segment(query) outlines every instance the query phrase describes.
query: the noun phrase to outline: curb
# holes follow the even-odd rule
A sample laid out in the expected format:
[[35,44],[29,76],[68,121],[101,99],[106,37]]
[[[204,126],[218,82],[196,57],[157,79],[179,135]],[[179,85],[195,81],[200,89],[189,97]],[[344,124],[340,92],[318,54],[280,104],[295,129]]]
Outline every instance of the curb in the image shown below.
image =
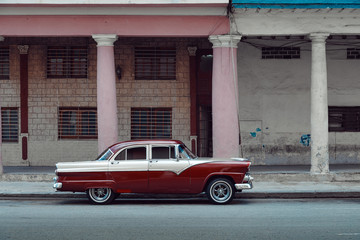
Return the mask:
[[240,198],[249,199],[306,199],[325,198],[339,199],[348,198],[360,198],[360,192],[290,192],[292,193],[288,192],[287,193],[283,192],[284,193],[243,193],[240,197]]
[[51,182],[53,181],[53,177],[55,177],[55,174],[2,174],[4,175],[0,175],[0,181],[9,182]]
[[[360,198],[360,192],[275,192],[271,193],[267,192],[257,193],[237,193],[234,199],[318,199],[330,198],[333,199],[356,198]],[[76,193],[72,194],[66,193],[62,194],[54,193],[45,194],[43,193],[35,194],[37,193],[32,194],[26,193],[22,194],[18,193],[12,193],[8,194],[0,193],[0,199],[16,199],[20,198],[25,199],[88,199],[84,193]],[[134,199],[139,200],[162,199],[201,199],[206,198],[205,194],[188,195],[166,194],[161,194],[157,195],[151,194],[124,194],[119,197],[119,199]]]
[[269,173],[265,172],[263,173],[251,173],[252,177],[257,181],[262,182],[360,182],[360,172],[342,172],[336,173],[332,172],[328,174],[321,174],[299,173]]

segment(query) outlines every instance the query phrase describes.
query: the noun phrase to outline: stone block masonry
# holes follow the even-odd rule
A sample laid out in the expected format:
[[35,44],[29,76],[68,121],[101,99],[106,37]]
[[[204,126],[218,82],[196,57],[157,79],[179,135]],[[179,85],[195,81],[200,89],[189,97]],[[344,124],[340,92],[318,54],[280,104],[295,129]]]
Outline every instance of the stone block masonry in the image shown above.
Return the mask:
[[[0,99],[2,107],[17,107],[20,114],[20,68],[19,61],[20,57],[17,45],[29,44],[29,52],[28,59],[29,69],[28,73],[29,79],[29,141],[28,145],[29,157],[28,161],[22,161],[21,156],[21,142],[15,143],[3,143],[3,162],[5,166],[20,166],[24,165],[39,166],[51,166],[60,161],[73,161],[94,159],[97,155],[97,140],[68,140],[58,139],[58,107],[97,107],[97,91],[96,87],[97,71],[97,50],[95,41],[91,38],[7,38],[1,44],[10,47],[10,80],[0,80]],[[196,45],[206,48],[210,47],[207,39],[183,38],[119,38],[114,46],[116,66],[120,66],[122,70],[122,79],[116,79],[119,132],[119,141],[131,139],[131,107],[163,107],[172,109],[172,137],[183,141],[189,145],[190,129],[190,95],[189,72],[189,57],[186,47]],[[135,80],[134,53],[134,47],[176,47],[176,80]],[[87,78],[47,78],[47,46],[84,46],[88,46],[88,68]]]

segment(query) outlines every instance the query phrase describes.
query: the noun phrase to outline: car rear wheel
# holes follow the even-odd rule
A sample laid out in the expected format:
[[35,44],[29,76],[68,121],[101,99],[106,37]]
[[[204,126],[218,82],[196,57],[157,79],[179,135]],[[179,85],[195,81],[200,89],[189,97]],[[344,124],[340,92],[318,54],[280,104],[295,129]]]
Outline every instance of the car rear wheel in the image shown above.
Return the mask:
[[235,189],[233,184],[230,180],[223,178],[219,178],[213,180],[208,184],[206,193],[208,198],[212,203],[219,204],[225,204],[229,203],[233,200],[235,193]]
[[108,204],[112,202],[114,200],[115,196],[115,195],[111,188],[91,188],[86,191],[87,196],[90,202],[94,204]]

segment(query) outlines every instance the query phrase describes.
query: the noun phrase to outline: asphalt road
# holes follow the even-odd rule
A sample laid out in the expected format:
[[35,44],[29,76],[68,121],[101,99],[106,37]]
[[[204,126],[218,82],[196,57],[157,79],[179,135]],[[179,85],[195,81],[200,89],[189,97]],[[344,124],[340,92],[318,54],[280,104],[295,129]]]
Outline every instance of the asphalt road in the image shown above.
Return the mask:
[[0,200],[0,240],[9,239],[13,240],[22,239],[32,240],[53,239],[98,239],[147,239],[197,239],[278,239],[360,239],[360,199],[285,200],[257,199],[235,199],[232,204],[224,206],[212,205],[202,199],[163,200],[116,200],[113,205],[103,206],[89,205],[86,199],[52,200]]

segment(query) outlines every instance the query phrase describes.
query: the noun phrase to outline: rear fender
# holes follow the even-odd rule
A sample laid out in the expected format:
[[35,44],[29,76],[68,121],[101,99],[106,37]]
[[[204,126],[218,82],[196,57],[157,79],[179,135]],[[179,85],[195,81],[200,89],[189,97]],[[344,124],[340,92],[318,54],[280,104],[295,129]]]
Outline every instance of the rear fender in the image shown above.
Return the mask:
[[112,180],[104,180],[100,181],[94,181],[88,182],[85,185],[85,191],[91,188],[110,188],[114,191],[116,190],[115,186],[115,182]]

